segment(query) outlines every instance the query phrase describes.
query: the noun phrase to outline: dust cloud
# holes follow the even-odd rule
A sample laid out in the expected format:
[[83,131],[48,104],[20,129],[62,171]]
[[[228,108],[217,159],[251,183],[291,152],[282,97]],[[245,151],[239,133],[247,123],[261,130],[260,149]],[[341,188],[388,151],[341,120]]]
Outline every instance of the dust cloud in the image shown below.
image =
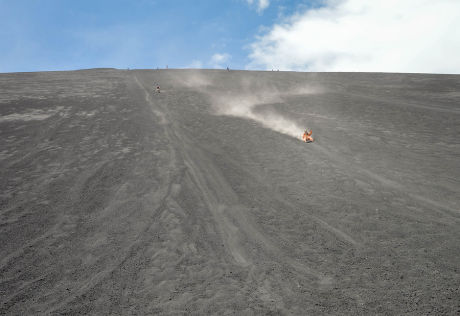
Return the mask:
[[212,96],[212,106],[216,115],[224,115],[244,118],[256,121],[266,128],[288,135],[295,138],[300,138],[304,128],[298,125],[297,123],[270,109],[264,109],[264,106],[271,105],[282,102],[276,94],[260,91],[255,91],[251,94],[241,94],[237,96],[225,95]]
[[255,121],[264,127],[300,140],[303,130],[309,126],[300,126],[298,123],[276,111],[276,108],[284,103],[283,97],[298,95],[312,94],[321,92],[321,89],[305,86],[295,86],[281,90],[273,84],[263,83],[251,78],[240,79],[232,83],[230,92],[228,87],[216,86],[210,78],[206,77],[198,72],[194,72],[187,76],[183,76],[174,78],[175,82],[188,88],[194,89],[204,94],[209,98],[212,108],[213,114],[218,115],[230,116],[243,118]]
[[177,84],[188,88],[192,88],[202,90],[206,87],[211,85],[211,80],[207,77],[203,75],[198,71],[191,70],[189,74],[184,76],[184,75],[179,76],[171,74],[173,81]]

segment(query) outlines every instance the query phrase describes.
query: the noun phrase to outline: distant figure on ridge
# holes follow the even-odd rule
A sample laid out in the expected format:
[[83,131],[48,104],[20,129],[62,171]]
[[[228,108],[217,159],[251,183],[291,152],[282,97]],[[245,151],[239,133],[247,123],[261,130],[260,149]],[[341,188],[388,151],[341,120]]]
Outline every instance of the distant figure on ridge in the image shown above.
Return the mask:
[[157,86],[156,90],[158,94],[159,92],[160,94],[160,86]]

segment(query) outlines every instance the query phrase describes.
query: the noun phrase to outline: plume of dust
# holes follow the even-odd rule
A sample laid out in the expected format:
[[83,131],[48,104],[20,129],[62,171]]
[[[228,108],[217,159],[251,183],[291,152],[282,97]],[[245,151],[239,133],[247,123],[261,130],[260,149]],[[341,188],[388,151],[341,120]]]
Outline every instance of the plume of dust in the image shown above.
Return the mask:
[[273,85],[264,84],[258,81],[245,77],[241,78],[236,82],[232,82],[233,91],[229,91],[227,86],[224,91],[221,87],[217,87],[216,82],[212,80],[200,71],[195,71],[185,75],[175,78],[176,83],[186,87],[195,89],[209,97],[215,115],[222,115],[238,117],[249,119],[257,122],[264,127],[297,139],[300,139],[305,128],[294,121],[274,111],[255,111],[255,108],[265,105],[272,105],[275,103],[284,103],[282,96],[312,94],[321,92],[320,88],[302,85],[281,89]]
[[295,122],[273,111],[255,111],[255,107],[266,104],[272,104],[278,101],[278,97],[274,94],[269,94],[261,96],[252,94],[250,95],[240,95],[237,97],[226,95],[214,96],[213,107],[216,115],[224,115],[244,118],[253,120],[259,123],[264,127],[295,138],[300,138],[304,129]]
[[176,84],[181,85],[188,88],[194,88],[199,90],[203,92],[202,90],[211,85],[211,80],[198,70],[191,70],[185,75],[173,75],[173,79]]

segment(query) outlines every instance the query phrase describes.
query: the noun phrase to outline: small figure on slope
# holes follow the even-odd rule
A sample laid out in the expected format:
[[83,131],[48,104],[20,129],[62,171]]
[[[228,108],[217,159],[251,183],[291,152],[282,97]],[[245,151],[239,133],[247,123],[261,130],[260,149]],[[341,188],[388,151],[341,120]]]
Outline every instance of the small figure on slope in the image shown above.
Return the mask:
[[302,140],[307,143],[312,142],[315,140],[311,137],[312,133],[312,130],[308,131],[308,129],[306,129],[303,134],[302,136]]

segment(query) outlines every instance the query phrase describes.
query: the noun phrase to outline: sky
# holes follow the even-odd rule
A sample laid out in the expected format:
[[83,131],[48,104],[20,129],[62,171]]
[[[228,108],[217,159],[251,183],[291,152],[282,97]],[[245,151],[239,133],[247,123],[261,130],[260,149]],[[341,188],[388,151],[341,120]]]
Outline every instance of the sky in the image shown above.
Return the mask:
[[0,72],[11,72],[83,69],[101,67],[128,68],[210,68],[222,68],[258,70],[333,71],[460,73],[460,0],[242,0],[0,0]]

